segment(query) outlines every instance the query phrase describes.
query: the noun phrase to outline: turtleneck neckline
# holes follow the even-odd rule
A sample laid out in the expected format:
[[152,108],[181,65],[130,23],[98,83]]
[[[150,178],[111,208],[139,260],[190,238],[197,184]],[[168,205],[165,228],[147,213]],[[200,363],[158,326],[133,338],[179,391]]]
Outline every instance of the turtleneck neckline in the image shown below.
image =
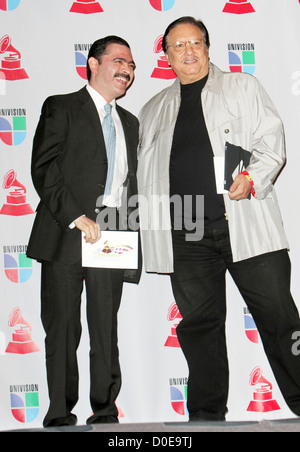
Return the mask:
[[208,76],[206,76],[200,80],[189,84],[181,84],[181,91],[182,93],[191,91],[195,90],[199,90],[202,91],[205,86],[208,79],[209,74],[206,75]]

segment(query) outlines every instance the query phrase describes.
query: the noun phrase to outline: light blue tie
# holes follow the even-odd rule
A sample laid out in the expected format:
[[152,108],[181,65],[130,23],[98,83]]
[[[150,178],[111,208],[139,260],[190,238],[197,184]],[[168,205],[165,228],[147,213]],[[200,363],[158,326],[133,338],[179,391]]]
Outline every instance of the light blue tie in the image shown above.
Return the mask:
[[105,189],[105,195],[110,195],[111,191],[114,173],[115,156],[116,140],[116,133],[114,124],[113,119],[111,114],[112,106],[111,104],[106,104],[104,107],[106,114],[103,120],[102,125],[103,133],[105,142],[108,164],[108,168],[106,184]]

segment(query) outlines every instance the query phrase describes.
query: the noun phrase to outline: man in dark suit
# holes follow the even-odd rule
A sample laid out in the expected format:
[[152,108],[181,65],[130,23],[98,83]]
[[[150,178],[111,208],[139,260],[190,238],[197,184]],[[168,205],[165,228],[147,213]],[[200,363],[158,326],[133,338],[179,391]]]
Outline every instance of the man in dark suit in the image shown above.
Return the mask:
[[[121,37],[109,36],[95,42],[90,49],[87,66],[88,85],[76,93],[49,97],[45,102],[34,139],[32,159],[32,179],[40,199],[27,253],[29,257],[36,259],[42,263],[41,291],[41,316],[46,335],[46,363],[50,405],[43,426],[74,425],[78,421],[72,411],[78,400],[78,369],[76,355],[81,333],[80,311],[81,297],[84,281],[87,295],[87,317],[90,340],[90,400],[93,413],[86,423],[99,423],[118,422],[115,401],[121,387],[121,375],[119,363],[117,339],[117,313],[120,305],[123,281],[138,283],[141,270],[122,270],[83,268],[81,262],[81,235],[83,230],[86,242],[95,243],[101,238],[101,225],[96,222],[104,208],[114,212],[117,218],[126,194],[128,198],[137,194],[136,173],[137,166],[138,120],[133,115],[116,104],[115,100],[124,95],[133,81],[135,66],[129,45]],[[107,144],[104,123],[108,117],[114,133],[113,145],[115,154],[110,154],[111,141]]]

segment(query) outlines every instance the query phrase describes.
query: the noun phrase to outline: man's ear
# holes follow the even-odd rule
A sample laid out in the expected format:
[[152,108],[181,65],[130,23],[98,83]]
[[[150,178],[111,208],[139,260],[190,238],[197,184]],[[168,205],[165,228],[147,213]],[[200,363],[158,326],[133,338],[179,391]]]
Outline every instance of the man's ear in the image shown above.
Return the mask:
[[96,73],[98,69],[99,64],[96,58],[92,57],[90,57],[88,61],[89,66],[92,73]]

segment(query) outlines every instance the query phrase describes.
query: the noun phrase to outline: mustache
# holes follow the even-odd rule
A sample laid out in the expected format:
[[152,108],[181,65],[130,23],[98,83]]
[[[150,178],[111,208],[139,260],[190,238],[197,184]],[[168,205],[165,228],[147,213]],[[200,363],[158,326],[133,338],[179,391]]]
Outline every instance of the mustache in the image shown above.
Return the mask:
[[184,58],[183,58],[181,62],[184,63],[187,61],[194,60],[199,61],[199,58],[197,57],[186,57]]
[[117,77],[121,77],[127,79],[128,82],[132,81],[131,80],[130,75],[126,73],[117,73],[113,76],[116,78]]

